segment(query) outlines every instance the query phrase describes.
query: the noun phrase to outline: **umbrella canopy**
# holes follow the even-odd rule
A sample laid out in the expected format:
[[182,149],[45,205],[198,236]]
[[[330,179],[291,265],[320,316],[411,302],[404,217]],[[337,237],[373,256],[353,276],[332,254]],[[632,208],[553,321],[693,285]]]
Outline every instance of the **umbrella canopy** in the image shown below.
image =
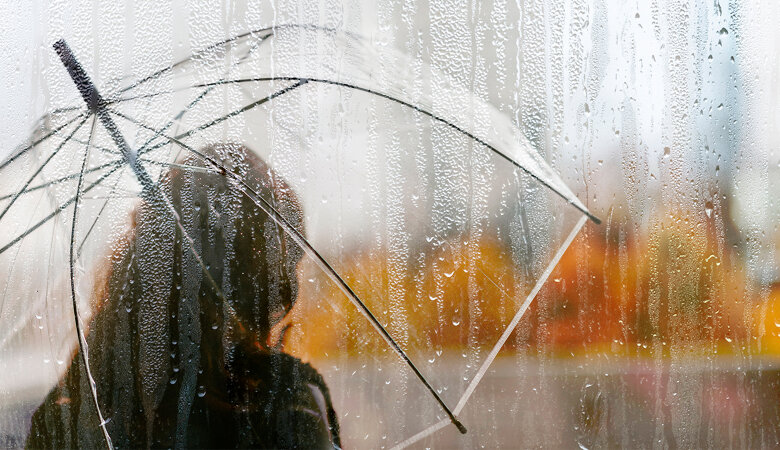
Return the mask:
[[[74,310],[84,323],[96,307],[92,290],[102,266],[126,233],[139,202],[166,204],[166,193],[159,187],[171,169],[223,175],[238,192],[248,197],[308,254],[309,260],[352,302],[425,384],[452,421],[458,424],[445,405],[457,401],[459,410],[493,358],[573,234],[554,234],[554,228],[579,230],[583,222],[572,219],[571,212],[595,219],[504,114],[445,77],[393,50],[378,51],[360,37],[328,29],[291,25],[259,30],[214,45],[145,78],[125,82],[116,90],[97,93],[63,43],[57,47],[66,67],[62,77],[74,79],[84,101],[46,115],[32,140],[0,164],[7,192],[0,204],[0,227],[5,240],[0,243],[0,280],[5,288],[0,316],[0,345],[8,367],[48,364],[38,379],[4,379],[2,390],[15,393],[40,390],[61,375],[80,336]],[[450,245],[468,230],[476,242],[509,215],[519,217],[522,246],[510,229],[495,234],[515,250],[510,266],[524,268],[512,298],[484,299],[480,302],[511,303],[495,325],[505,331],[491,353],[471,360],[460,387],[449,392],[433,366],[415,367],[436,351],[395,324],[387,334],[384,326],[413,311],[397,312],[400,288],[392,280],[408,276],[390,273],[390,282],[366,288],[370,298],[360,298],[341,274],[357,268],[369,272],[365,258],[386,252],[395,271],[432,265],[424,253]],[[274,208],[274,201],[233,175],[230,155],[213,155],[203,150],[227,142],[256,151],[301,199],[308,233]],[[446,302],[427,291],[430,301],[448,309]],[[556,202],[570,206],[566,218]],[[348,320],[348,312],[332,321]]]

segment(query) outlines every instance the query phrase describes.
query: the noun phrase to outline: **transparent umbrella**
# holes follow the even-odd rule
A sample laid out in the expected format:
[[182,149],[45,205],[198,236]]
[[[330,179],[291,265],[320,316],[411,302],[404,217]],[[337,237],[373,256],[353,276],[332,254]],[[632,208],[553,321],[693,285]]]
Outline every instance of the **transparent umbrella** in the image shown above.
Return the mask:
[[[76,106],[57,109],[43,118],[31,143],[16,151],[0,165],[7,192],[0,202],[0,268],[3,287],[0,340],[6,365],[28,372],[42,359],[55,369],[23,380],[3,379],[3,392],[14,393],[39,390],[61,375],[75,347],[91,379],[85,324],[99,305],[92,289],[132,220],[140,202],[168,213],[194,262],[215,287],[223,287],[200,252],[201,246],[164,187],[172,170],[222,177],[237,194],[249,200],[306,254],[308,261],[350,302],[436,403],[445,417],[429,429],[453,422],[462,433],[466,428],[455,418],[562,252],[588,217],[598,222],[505,115],[475,95],[394,50],[375,51],[363,38],[334,30],[310,26],[289,25],[257,30],[213,45],[142,79],[119,83],[119,88],[104,92],[95,87],[64,40],[54,45],[64,65],[63,79],[71,78],[83,100]],[[428,315],[424,306],[393,315],[399,303],[384,299],[400,289],[391,281],[356,290],[357,278],[343,273],[372,270],[368,262],[379,253],[349,249],[370,248],[377,228],[397,226],[405,230],[400,249],[378,255],[406,259],[399,266],[430,265],[422,251],[416,263],[413,251],[440,247],[458,253],[452,238],[469,221],[488,231],[502,213],[521,217],[524,244],[512,266],[526,266],[527,297],[516,292],[496,326],[504,329],[497,344],[468,370],[454,410],[448,405],[447,389],[434,364],[417,367],[431,354],[424,339],[417,339],[397,320],[409,314]],[[240,153],[207,150],[232,146],[250,149],[267,162],[302,200],[307,230],[281,209],[277,200],[236,172]],[[552,245],[551,225],[564,220],[549,203],[558,201],[582,216],[561,246]],[[458,219],[457,191],[464,185],[479,191],[484,205],[470,206],[481,213]],[[111,418],[101,416],[102,397],[113,395],[91,381],[90,393],[106,442],[110,444]],[[342,310],[333,319],[336,328],[355,319]],[[368,344],[357,339],[364,356],[374,357]],[[483,302],[508,303],[501,296]],[[36,360],[25,367],[23,353]],[[541,239],[544,252],[529,242]],[[301,278],[317,278],[301,268]],[[425,195],[425,187],[433,185],[433,194]],[[474,267],[492,282],[482,267]],[[380,247],[393,247],[393,238]],[[422,281],[413,290],[426,289]],[[369,299],[355,292],[369,292]]]

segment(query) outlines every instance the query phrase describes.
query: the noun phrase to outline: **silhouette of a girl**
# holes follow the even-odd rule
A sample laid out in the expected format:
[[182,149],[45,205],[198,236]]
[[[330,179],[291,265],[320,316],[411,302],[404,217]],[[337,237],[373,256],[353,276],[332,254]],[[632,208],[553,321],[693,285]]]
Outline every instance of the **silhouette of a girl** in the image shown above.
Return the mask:
[[[271,333],[292,307],[297,295],[296,267],[303,254],[278,225],[221,174],[185,169],[200,162],[195,157],[179,161],[160,181],[161,190],[170,200],[166,207],[143,202],[135,209],[130,233],[117,245],[93,294],[95,312],[88,333],[89,362],[97,390],[100,407],[114,445],[119,448],[158,447],[196,447],[331,448],[340,446],[337,421],[324,380],[312,367],[274,348],[269,341]],[[27,442],[29,448],[93,448],[105,445],[80,354],[75,355],[67,372],[33,415],[31,432]],[[270,201],[284,217],[302,231],[303,213],[294,192],[258,157],[244,146],[224,144],[202,150]]]

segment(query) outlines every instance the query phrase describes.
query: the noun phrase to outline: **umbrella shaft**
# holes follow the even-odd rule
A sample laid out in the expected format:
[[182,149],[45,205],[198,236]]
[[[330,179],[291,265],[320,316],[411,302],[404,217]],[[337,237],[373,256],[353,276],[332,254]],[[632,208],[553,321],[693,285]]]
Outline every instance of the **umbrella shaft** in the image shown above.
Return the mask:
[[145,189],[150,186],[152,181],[147,172],[138,164],[137,160],[138,152],[129,146],[105,107],[100,106],[96,113],[101,123],[107,131],[114,142],[120,150],[124,158],[132,169],[139,181]]

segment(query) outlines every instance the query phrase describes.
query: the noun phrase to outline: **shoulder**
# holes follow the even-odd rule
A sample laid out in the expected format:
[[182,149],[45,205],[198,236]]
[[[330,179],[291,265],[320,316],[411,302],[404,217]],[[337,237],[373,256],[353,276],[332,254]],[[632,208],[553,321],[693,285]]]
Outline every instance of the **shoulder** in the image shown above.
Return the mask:
[[31,449],[56,448],[77,448],[84,440],[89,441],[91,436],[80,436],[73,432],[73,428],[79,425],[78,409],[72,411],[71,404],[79,401],[78,397],[74,398],[67,394],[68,390],[56,385],[49,393],[41,404],[32,415],[30,430],[25,447]]
[[277,435],[275,440],[281,447],[294,448],[309,448],[340,447],[339,430],[336,414],[333,407],[329,391],[323,377],[310,365],[291,355],[279,352],[251,351],[250,354],[236,354],[237,366],[249,365],[240,369],[247,378],[245,382],[255,387],[251,396],[258,396],[253,404],[265,404],[263,411],[256,411],[267,420]]

